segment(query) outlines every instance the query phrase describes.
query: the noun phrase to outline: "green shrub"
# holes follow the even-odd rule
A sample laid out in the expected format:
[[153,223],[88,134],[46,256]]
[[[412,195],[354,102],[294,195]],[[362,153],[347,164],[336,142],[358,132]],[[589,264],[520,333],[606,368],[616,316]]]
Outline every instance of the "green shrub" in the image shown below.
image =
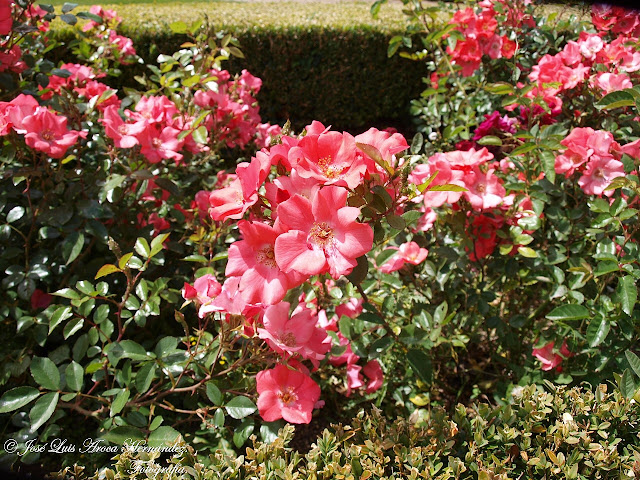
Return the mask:
[[[640,411],[638,402],[626,400],[617,390],[608,394],[606,385],[600,385],[594,392],[578,388],[552,387],[550,393],[537,386],[525,387],[516,392],[510,404],[494,407],[479,403],[468,408],[460,405],[450,417],[441,410],[421,411],[408,420],[387,421],[375,407],[370,414],[360,414],[350,426],[334,426],[324,431],[305,455],[287,446],[294,436],[294,426],[288,425],[280,430],[277,438],[267,443],[253,441],[253,448],[246,448],[246,455],[237,458],[219,453],[209,456],[207,465],[199,463],[192,447],[184,445],[185,451],[171,457],[170,463],[162,462],[158,452],[137,453],[127,450],[116,456],[114,467],[94,474],[93,479],[154,478],[153,474],[135,477],[129,473],[136,468],[155,473],[172,465],[177,475],[164,478],[232,479],[239,478],[264,479],[414,479],[418,478],[497,479],[517,478],[538,479],[589,479],[632,478],[640,469],[638,424]],[[60,479],[73,472],[76,478],[85,478],[82,467],[64,469],[56,475]]]

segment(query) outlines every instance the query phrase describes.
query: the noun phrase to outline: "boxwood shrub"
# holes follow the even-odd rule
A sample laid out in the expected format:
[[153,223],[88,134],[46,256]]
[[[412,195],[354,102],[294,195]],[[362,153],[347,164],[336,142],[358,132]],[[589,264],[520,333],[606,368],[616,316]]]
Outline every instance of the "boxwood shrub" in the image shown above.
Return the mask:
[[[594,391],[577,388],[556,387],[549,383],[546,390],[539,386],[522,387],[514,391],[509,403],[499,406],[476,403],[468,407],[459,405],[450,416],[438,409],[419,411],[408,419],[387,420],[375,407],[367,414],[361,413],[350,426],[335,425],[324,431],[307,452],[298,452],[288,446],[295,433],[293,425],[286,425],[271,442],[258,442],[253,435],[253,447],[247,448],[244,456],[236,457],[217,452],[202,463],[191,446],[168,459],[157,452],[134,453],[126,449],[114,458],[115,466],[90,474],[92,479],[108,479],[152,478],[159,472],[172,472],[161,478],[202,479],[365,479],[378,480],[427,478],[432,479],[595,479],[634,478],[640,471],[639,403],[623,397],[619,391],[607,392],[607,385],[601,385]],[[87,478],[89,474],[76,465],[57,473],[57,478]]]

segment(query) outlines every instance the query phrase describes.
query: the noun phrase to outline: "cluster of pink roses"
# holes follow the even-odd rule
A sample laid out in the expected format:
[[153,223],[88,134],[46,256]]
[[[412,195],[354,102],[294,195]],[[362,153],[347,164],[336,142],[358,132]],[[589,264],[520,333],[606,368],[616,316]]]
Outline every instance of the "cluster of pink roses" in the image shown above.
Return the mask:
[[47,12],[39,6],[31,4],[26,7],[21,7],[17,5],[11,0],[0,0],[0,72],[8,71],[19,74],[25,71],[28,67],[26,63],[22,60],[23,52],[19,44],[20,35],[11,35],[14,31],[14,19],[16,23],[20,20],[30,23],[34,23],[40,32],[47,32],[49,29],[49,23],[43,20]]
[[[640,71],[640,54],[631,44],[638,41],[635,36],[629,36],[635,32],[635,28],[625,30],[608,43],[604,37],[608,34],[605,29],[596,34],[582,32],[577,41],[569,40],[562,51],[554,55],[544,55],[532,69],[529,78],[536,86],[526,95],[531,98],[538,96],[542,97],[552,111],[560,112],[563,100],[557,94],[583,86],[588,86],[604,95],[619,90],[632,87],[632,79],[637,77],[636,72]],[[638,19],[638,13],[629,13],[629,18]],[[599,12],[598,7],[594,6],[593,12]]]
[[555,159],[555,171],[569,176],[576,172],[582,173],[578,183],[584,192],[589,195],[608,196],[613,195],[613,190],[606,190],[613,178],[625,176],[624,166],[621,160],[622,155],[626,154],[636,159],[640,158],[640,139],[622,146],[617,143],[610,132],[585,127],[573,129],[570,134],[560,143],[567,148]]
[[96,15],[102,19],[101,23],[91,20],[83,25],[82,31],[96,36],[106,41],[105,46],[109,50],[102,55],[112,54],[123,64],[131,63],[134,59],[130,58],[136,56],[136,51],[130,38],[118,34],[116,29],[122,20],[114,10],[106,9],[98,5],[92,5],[89,11],[91,14]]
[[510,58],[515,54],[516,43],[505,35],[496,34],[498,24],[493,2],[487,1],[479,4],[482,9],[478,15],[471,7],[456,12],[449,23],[455,25],[455,29],[464,35],[464,39],[456,42],[455,48],[448,48],[447,52],[452,58],[452,63],[462,66],[462,76],[471,76],[480,66],[483,55],[488,55],[491,59]]
[[[392,169],[399,163],[395,156],[409,147],[403,136],[372,128],[358,136],[333,131],[314,121],[302,137],[282,136],[280,143],[258,152],[251,161],[239,164],[234,175],[228,175],[220,189],[197,195],[198,208],[214,221],[237,220],[242,238],[229,247],[225,281],[221,286],[213,276],[199,277],[193,285],[185,285],[183,292],[185,299],[197,301],[200,317],[212,312],[221,312],[228,315],[241,315],[246,319],[245,333],[254,333],[282,358],[283,364],[261,373],[257,376],[260,414],[266,419],[284,418],[290,421],[310,421],[313,406],[319,398],[319,390],[300,361],[309,360],[316,368],[331,350],[331,340],[326,331],[335,329],[336,318],[328,322],[326,311],[308,307],[305,297],[290,314],[290,305],[283,300],[287,292],[318,275],[328,274],[335,279],[350,273],[357,264],[357,259],[372,250],[374,233],[370,225],[359,222],[360,208],[348,205],[349,195],[360,186],[383,185],[393,198],[397,193],[385,164]],[[360,370],[371,379],[366,391],[373,391],[381,385],[382,370],[376,361],[362,368],[355,363],[360,359],[352,353],[331,360],[336,365],[347,364],[348,392],[365,384]],[[336,308],[336,313],[357,315],[358,309],[349,303],[344,309]]]
[[223,70],[210,72],[219,82],[218,91],[206,90],[198,90],[194,96],[194,102],[201,110],[192,117],[180,111],[173,101],[162,95],[141,98],[132,110],[125,110],[125,120],[119,113],[119,102],[105,105],[101,121],[105,127],[106,134],[113,140],[116,147],[129,149],[139,145],[142,155],[151,163],[158,163],[165,159],[173,159],[178,163],[183,160],[182,148],[194,154],[209,150],[208,146],[195,140],[192,133],[194,119],[203,112],[211,111],[200,121],[210,135],[206,142],[212,141],[210,137],[231,147],[235,146],[244,147],[253,139],[259,146],[265,146],[272,136],[276,136],[280,130],[278,126],[260,123],[259,108],[254,97],[261,85],[261,80],[244,70],[238,79],[231,81],[229,73]]
[[253,139],[259,149],[268,146],[271,138],[275,138],[281,131],[279,126],[261,122],[258,103],[256,97],[262,86],[262,81],[244,69],[236,80],[225,70],[214,70],[210,72],[216,79],[217,86],[216,90],[200,90],[195,94],[194,103],[203,109],[213,110],[211,116],[207,118],[206,125],[209,130],[218,132],[218,137],[230,147],[238,146],[243,149]]
[[27,95],[21,94],[9,102],[0,102],[0,136],[8,135],[14,132],[24,136],[24,140],[27,146],[44,153],[52,158],[61,159],[70,147],[76,143],[79,137],[86,137],[86,132],[68,129],[67,118],[50,109],[40,106],[34,98]]

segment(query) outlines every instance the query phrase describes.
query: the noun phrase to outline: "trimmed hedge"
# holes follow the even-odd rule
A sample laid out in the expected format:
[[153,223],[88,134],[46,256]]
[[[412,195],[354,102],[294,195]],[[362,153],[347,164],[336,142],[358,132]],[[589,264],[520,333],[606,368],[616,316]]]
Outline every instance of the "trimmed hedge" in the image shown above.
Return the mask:
[[[279,4],[279,15],[266,16],[264,8],[274,11],[273,4],[235,4],[235,15],[229,16],[215,4],[208,13],[210,20],[221,29],[232,33],[239,39],[245,59],[231,59],[227,66],[234,73],[245,68],[263,80],[263,88],[258,97],[264,122],[283,124],[289,119],[297,131],[313,120],[319,120],[337,130],[359,131],[364,128],[393,126],[410,133],[409,103],[423,90],[422,78],[426,73],[425,65],[395,56],[389,59],[386,53],[390,38],[403,32],[401,14],[393,8],[377,22],[369,16],[367,4],[343,6],[346,17],[337,16],[341,6],[323,4],[320,16],[314,16],[308,8],[291,15],[287,24],[287,4]],[[197,3],[168,7],[160,5],[156,16],[147,16],[150,6],[144,5],[113,7],[125,18],[122,33],[132,38],[139,55],[149,64],[154,64],[159,53],[172,54],[187,38],[170,32],[167,19],[184,20],[185,10],[190,11],[190,22],[207,12]],[[149,72],[143,65],[133,65],[118,78],[106,80],[110,85],[117,88],[138,86],[133,76]],[[66,48],[51,52],[54,61],[70,61],[74,58]],[[66,44],[73,39],[72,30],[59,27],[55,34]],[[257,9],[251,16],[247,8]]]
[[[287,447],[294,434],[294,426],[286,425],[275,439],[266,443],[254,441],[253,448],[247,448],[245,456],[235,457],[219,452],[209,457],[206,465],[199,462],[192,447],[164,462],[158,452],[135,453],[125,450],[115,458],[115,467],[94,473],[92,479],[132,479],[131,470],[137,468],[141,471],[136,478],[148,478],[171,465],[174,472],[179,468],[178,474],[161,477],[171,479],[310,479],[379,480],[428,478],[445,479],[593,479],[634,478],[640,473],[639,433],[640,407],[636,401],[625,399],[618,390],[608,394],[604,384],[594,392],[578,388],[552,387],[553,392],[545,392],[540,386],[518,387],[511,404],[495,407],[477,403],[469,408],[459,405],[451,417],[441,410],[420,411],[409,420],[387,421],[375,407],[371,414],[358,416],[351,427],[334,426],[322,433],[308,453],[302,454]],[[75,478],[86,478],[82,466],[59,471],[56,478],[66,478],[73,472]]]

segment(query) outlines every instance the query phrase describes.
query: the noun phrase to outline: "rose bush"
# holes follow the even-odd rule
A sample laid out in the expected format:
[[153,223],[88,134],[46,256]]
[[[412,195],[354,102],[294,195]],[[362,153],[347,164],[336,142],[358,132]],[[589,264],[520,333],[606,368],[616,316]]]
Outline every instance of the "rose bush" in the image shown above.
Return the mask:
[[[426,64],[430,71],[426,89],[412,107],[419,129],[428,140],[413,152],[423,152],[427,162],[414,168],[408,180],[418,184],[435,174],[433,181],[465,186],[466,192],[428,193],[423,196],[419,225],[425,240],[413,239],[430,251],[421,272],[408,272],[426,294],[419,309],[404,310],[408,316],[425,315],[424,336],[435,327],[437,333],[422,341],[421,363],[431,362],[435,382],[456,371],[462,375],[458,382],[407,387],[407,378],[397,384],[396,394],[409,409],[435,401],[486,394],[500,401],[516,385],[545,379],[561,383],[590,382],[615,379],[628,397],[637,394],[637,319],[638,241],[637,218],[638,172],[637,125],[639,12],[597,4],[579,20],[575,11],[541,15],[539,4],[489,1],[451,11],[443,23],[443,11],[419,2],[405,2],[408,24],[407,35],[391,40],[389,51]],[[411,308],[417,297],[407,294],[404,308]],[[391,315],[398,315],[401,302],[395,299]],[[385,1],[374,3],[374,13]]]
[[[139,60],[130,41],[116,32],[121,20],[115,12],[98,7],[73,15],[74,6],[66,3],[58,13],[51,6],[5,2],[13,20],[3,31],[3,48],[17,54],[3,62],[2,142],[2,267],[4,272],[2,310],[9,333],[3,353],[1,412],[11,425],[4,432],[22,446],[67,434],[79,445],[89,436],[113,443],[142,439],[156,445],[182,435],[208,449],[241,447],[258,425],[264,439],[274,435],[280,419],[309,424],[314,409],[323,407],[319,377],[325,388],[340,377],[345,391],[377,392],[383,384],[383,368],[366,351],[357,356],[337,326],[336,312],[348,318],[377,306],[363,302],[367,254],[420,215],[400,216],[419,191],[407,182],[409,164],[399,156],[409,147],[402,135],[373,128],[357,136],[333,131],[316,121],[299,135],[261,122],[256,97],[262,82],[245,70],[235,77],[221,67],[229,55],[243,56],[234,39],[197,20],[193,25],[176,24],[172,27],[189,38],[173,56],[161,55],[147,76],[137,78],[143,90],[115,91],[107,82]],[[47,35],[50,22],[61,20],[77,28],[76,59],[55,66],[45,58],[56,42]],[[39,451],[20,456],[4,454],[5,461],[43,462]],[[423,251],[401,250],[414,265],[424,259]],[[90,420],[86,430],[71,429],[78,415]],[[222,164],[238,160],[234,173],[224,173]]]

